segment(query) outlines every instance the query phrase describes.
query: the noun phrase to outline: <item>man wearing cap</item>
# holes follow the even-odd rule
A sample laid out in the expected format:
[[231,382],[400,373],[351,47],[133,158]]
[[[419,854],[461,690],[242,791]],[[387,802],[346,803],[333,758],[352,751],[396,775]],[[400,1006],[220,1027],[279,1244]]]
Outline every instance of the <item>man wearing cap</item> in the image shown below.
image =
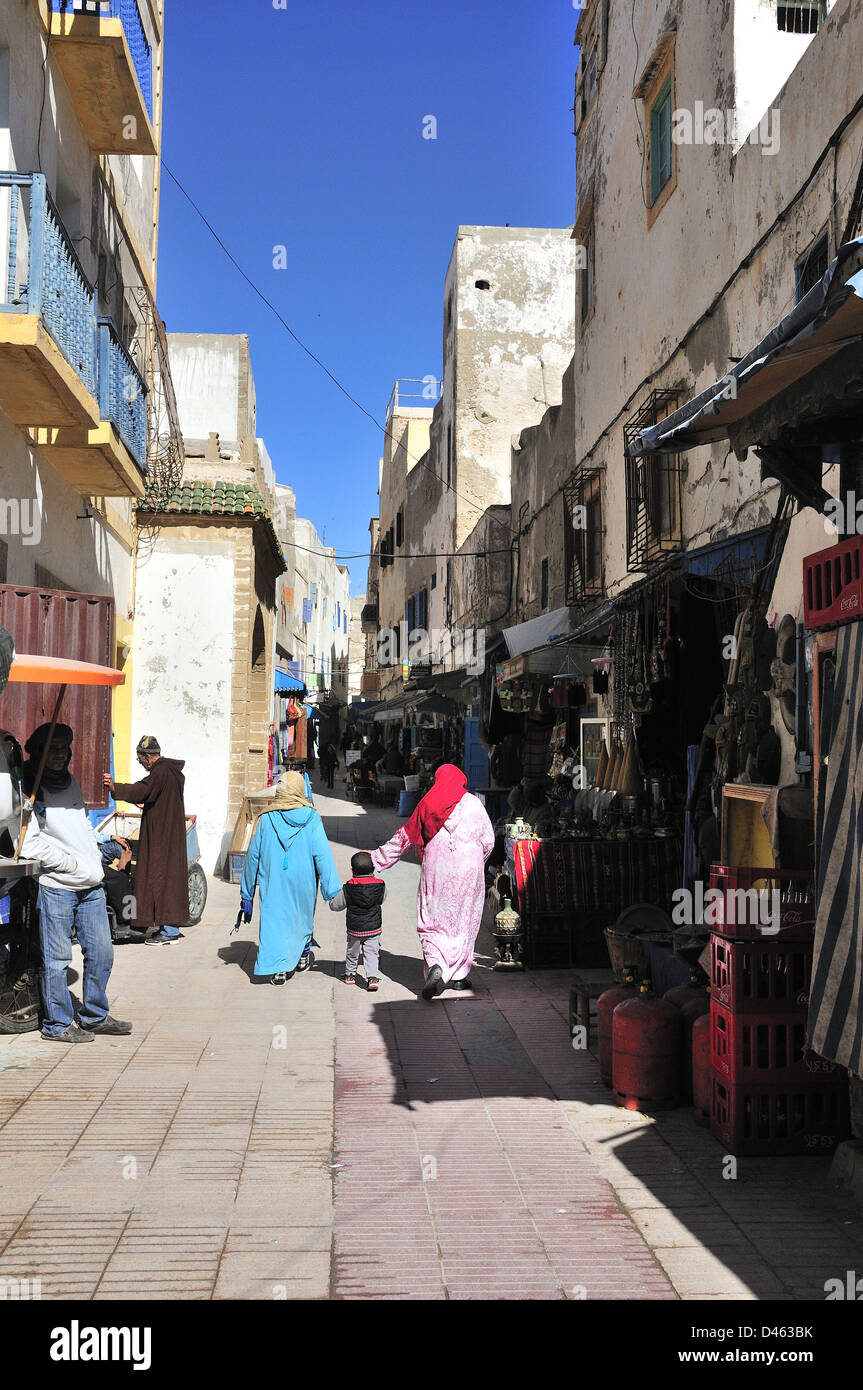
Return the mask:
[[163,757],[157,738],[144,735],[137,746],[137,760],[149,774],[144,780],[130,784],[114,783],[109,773],[102,780],[117,800],[139,805],[143,808],[135,880],[135,909],[132,924],[139,928],[158,930],[146,938],[148,944],[168,944],[180,938],[179,926],[188,922],[190,911],[188,893],[188,868],[185,819],[183,761]]
[[[42,958],[43,1039],[65,1043],[92,1042],[94,1033],[122,1035],[132,1032],[132,1023],[116,1020],[109,1014],[106,990],[113,963],[113,949],[104,893],[102,858],[78,782],[69,772],[74,734],[69,726],[58,724],[54,730],[23,846],[23,856],[41,861],[38,897]],[[31,734],[24,747],[29,759],[24,765],[24,785],[28,796],[33,792],[40,759],[51,729],[44,723]],[[76,1021],[67,981],[74,927],[83,953],[82,1001]]]

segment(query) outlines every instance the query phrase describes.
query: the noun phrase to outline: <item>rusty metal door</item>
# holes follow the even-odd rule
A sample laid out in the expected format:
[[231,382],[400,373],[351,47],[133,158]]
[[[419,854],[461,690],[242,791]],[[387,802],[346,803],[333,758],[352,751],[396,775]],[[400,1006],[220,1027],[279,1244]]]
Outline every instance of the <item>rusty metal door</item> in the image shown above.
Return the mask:
[[[2,584],[0,588],[0,624],[13,635],[16,651],[115,665],[113,598],[66,591]],[[74,732],[71,771],[81,785],[87,806],[97,808],[107,804],[101,783],[102,773],[110,769],[111,697],[110,688],[68,686],[59,716]],[[34,728],[50,719],[58,689],[56,685],[10,683],[0,698],[0,726],[9,730],[23,744]]]

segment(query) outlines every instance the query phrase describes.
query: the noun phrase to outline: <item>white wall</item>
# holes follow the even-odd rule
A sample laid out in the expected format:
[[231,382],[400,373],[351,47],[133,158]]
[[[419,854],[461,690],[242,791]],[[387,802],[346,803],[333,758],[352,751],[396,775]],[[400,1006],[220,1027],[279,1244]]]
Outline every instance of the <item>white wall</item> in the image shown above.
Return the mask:
[[169,333],[168,338],[172,376],[175,390],[181,431],[186,439],[206,440],[212,431],[226,441],[236,441],[238,437],[239,339],[236,335]]
[[197,815],[202,866],[209,875],[219,867],[227,818],[232,664],[234,566],[232,554],[225,544],[208,538],[205,550],[200,542],[180,540],[163,531],[154,553],[138,566],[133,687],[133,743],[146,733],[156,735],[166,756],[185,759],[185,805],[188,813]]

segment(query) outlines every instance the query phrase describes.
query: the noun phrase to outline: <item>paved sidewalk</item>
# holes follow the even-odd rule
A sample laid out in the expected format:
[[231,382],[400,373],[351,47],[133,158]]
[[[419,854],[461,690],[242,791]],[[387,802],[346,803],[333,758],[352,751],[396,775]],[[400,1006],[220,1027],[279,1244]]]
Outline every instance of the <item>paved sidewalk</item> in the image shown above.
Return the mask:
[[[683,1109],[653,1120],[610,1107],[592,1055],[571,1048],[566,1020],[570,971],[494,975],[489,938],[481,933],[474,996],[448,992],[429,1004],[416,997],[423,978],[414,923],[418,865],[402,862],[389,871],[379,993],[342,983],[344,918],[318,906],[318,967],[279,989],[251,977],[256,947],[254,924],[231,938],[239,889],[212,879],[205,921],[172,947],[118,946],[111,988],[112,1011],[135,1022],[135,1034],[67,1050],[30,1035],[0,1038],[0,1279],[40,1279],[44,1298],[324,1299],[329,1298],[537,1299],[824,1298],[824,1281],[863,1267],[863,1218],[828,1182],[829,1159],[739,1160],[736,1178],[728,1178],[720,1146]],[[343,878],[353,849],[374,847],[401,823],[392,811],[346,803],[339,791],[326,795],[315,794]]]

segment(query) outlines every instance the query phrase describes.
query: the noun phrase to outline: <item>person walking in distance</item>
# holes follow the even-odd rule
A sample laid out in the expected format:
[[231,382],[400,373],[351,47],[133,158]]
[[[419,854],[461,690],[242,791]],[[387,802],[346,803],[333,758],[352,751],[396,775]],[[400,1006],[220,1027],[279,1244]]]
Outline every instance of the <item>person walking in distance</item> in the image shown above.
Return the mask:
[[116,799],[143,807],[135,881],[135,909],[131,925],[156,932],[146,938],[147,944],[169,944],[181,937],[179,926],[188,922],[190,913],[188,893],[188,868],[184,800],[184,761],[163,757],[158,741],[152,736],[143,736],[137,747],[137,760],[148,774],[142,781],[128,784],[114,782],[110,774],[103,775],[104,784]]
[[[38,902],[42,958],[41,985],[43,1007],[42,1038],[66,1044],[92,1042],[94,1033],[124,1035],[132,1033],[132,1024],[110,1016],[106,991],[113,963],[113,948],[104,892],[102,856],[85,808],[81,788],[69,770],[72,752],[73,730],[62,723],[55,726],[23,845],[23,857],[41,861]],[[51,725],[43,724],[32,733],[25,745],[24,788],[31,795]],[[82,1000],[76,1021],[66,973],[72,960],[72,931],[76,930],[83,957]]]

